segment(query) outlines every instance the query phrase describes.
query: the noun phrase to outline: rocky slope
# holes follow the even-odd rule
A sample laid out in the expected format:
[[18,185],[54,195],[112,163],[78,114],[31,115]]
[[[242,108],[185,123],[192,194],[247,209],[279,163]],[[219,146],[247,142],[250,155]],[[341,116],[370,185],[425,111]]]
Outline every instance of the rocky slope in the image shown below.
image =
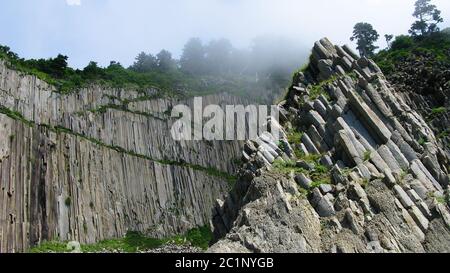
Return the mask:
[[326,38],[315,43],[308,68],[302,73],[297,73],[285,101],[280,104],[282,115],[281,122],[287,134],[278,143],[268,134],[254,141],[247,142],[244,148],[243,158],[246,162],[241,170],[237,184],[226,198],[217,201],[213,215],[213,223],[216,242],[208,252],[450,252],[450,241],[449,154],[436,140],[434,133],[425,120],[406,101],[404,96],[390,84],[376,64],[371,60],[359,57],[348,47],[335,46]]
[[[10,68],[0,60],[0,252],[21,252],[45,240],[74,240],[84,243],[91,243],[107,238],[123,237],[128,230],[144,232],[150,236],[159,237],[182,233],[191,228],[208,224],[214,202],[228,191],[236,165],[243,143],[238,142],[174,141],[169,132],[174,120],[170,118],[170,108],[180,103],[191,105],[192,99],[163,98],[157,89],[140,92],[93,86],[70,95],[61,95],[55,92],[55,88],[33,76],[25,75]],[[203,97],[204,104],[245,104],[244,100],[225,94]]]
[[[426,120],[428,124],[435,133],[442,147],[450,154],[450,130],[448,125],[450,124],[450,64],[447,62],[439,61],[437,57],[430,53],[422,52],[416,52],[414,55],[398,63],[395,68],[394,72],[387,75],[387,79],[393,84],[395,88],[409,106],[419,112]],[[450,51],[446,54],[450,57]]]

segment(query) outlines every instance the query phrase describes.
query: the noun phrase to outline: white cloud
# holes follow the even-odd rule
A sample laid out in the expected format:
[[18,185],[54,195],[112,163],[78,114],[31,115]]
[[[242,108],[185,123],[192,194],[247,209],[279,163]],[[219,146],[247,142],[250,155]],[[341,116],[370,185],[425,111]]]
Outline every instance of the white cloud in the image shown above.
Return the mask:
[[80,6],[81,4],[81,0],[66,0],[66,3],[70,6]]

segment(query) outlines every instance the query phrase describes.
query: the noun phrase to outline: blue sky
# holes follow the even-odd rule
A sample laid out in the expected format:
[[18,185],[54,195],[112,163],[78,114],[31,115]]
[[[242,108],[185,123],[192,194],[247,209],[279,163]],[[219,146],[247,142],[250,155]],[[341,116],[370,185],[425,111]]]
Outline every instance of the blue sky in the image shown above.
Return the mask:
[[[207,40],[224,37],[229,39],[238,47],[247,47],[255,36],[270,35],[284,36],[303,44],[309,48],[315,40],[327,35],[335,43],[349,43],[353,25],[357,22],[364,21],[371,22],[381,35],[388,33],[397,34],[406,33],[413,20],[412,16],[414,0],[237,0],[2,0],[0,6],[0,44],[7,45],[22,56],[29,58],[51,57],[60,53],[70,56],[69,64],[76,67],[84,67],[91,59],[107,66],[110,60],[120,61],[123,65],[130,65],[139,51],[156,53],[164,47],[178,56],[186,40],[194,36]],[[442,16],[446,21],[441,27],[450,26],[450,0],[432,0],[442,11]],[[381,38],[380,45],[385,45]]]

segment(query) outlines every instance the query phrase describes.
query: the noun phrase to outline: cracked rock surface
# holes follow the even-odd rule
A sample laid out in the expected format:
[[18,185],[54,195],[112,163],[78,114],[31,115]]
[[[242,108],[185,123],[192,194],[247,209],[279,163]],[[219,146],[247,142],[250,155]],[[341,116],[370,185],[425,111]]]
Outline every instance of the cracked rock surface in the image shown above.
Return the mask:
[[[327,38],[315,43],[308,68],[303,72],[297,73],[285,101],[280,103],[280,120],[285,133],[279,142],[267,137],[247,142],[242,153],[246,162],[240,171],[240,176],[235,187],[225,199],[217,201],[213,214],[215,241],[208,252],[325,252],[338,253],[363,252],[381,253],[390,252],[450,252],[449,156],[448,149],[440,144],[424,118],[413,109],[387,80],[376,64],[370,59],[360,58],[347,47],[334,46]],[[300,133],[301,137],[288,137],[293,132]]]
[[[174,105],[183,104],[192,106],[193,100],[163,97],[157,90],[134,91],[92,86],[64,96],[55,92],[55,88],[33,76],[23,74],[8,67],[4,62],[0,60],[0,252],[21,252],[45,240],[78,241],[83,244],[90,244],[106,239],[123,237],[127,231],[141,231],[152,237],[164,237],[183,233],[192,228],[208,224],[215,200],[224,196],[229,189],[229,177],[236,169],[235,159],[239,158],[243,143],[238,141],[174,141],[170,133],[174,120],[170,116],[170,110]],[[225,94],[203,96],[203,104],[247,104],[241,99]]]

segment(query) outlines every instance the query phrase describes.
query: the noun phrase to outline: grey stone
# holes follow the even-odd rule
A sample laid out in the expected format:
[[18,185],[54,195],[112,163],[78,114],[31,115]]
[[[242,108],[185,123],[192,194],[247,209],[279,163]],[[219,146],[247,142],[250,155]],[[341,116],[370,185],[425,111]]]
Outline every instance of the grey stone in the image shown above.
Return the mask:
[[340,130],[337,135],[339,141],[344,151],[353,162],[354,166],[355,165],[362,163],[363,161],[360,155],[360,154],[356,148],[353,144],[348,134],[344,130]]
[[320,159],[320,163],[323,165],[327,167],[332,168],[334,164],[333,161],[329,155],[325,155]]
[[320,72],[320,74],[323,79],[327,79],[333,75],[334,71],[332,67],[333,64],[331,60],[327,60],[323,59],[318,61],[318,68]]
[[316,42],[314,45],[313,51],[316,52],[319,57],[319,58],[324,59],[331,59],[332,57],[332,53],[327,50],[320,42]]
[[416,206],[413,206],[410,210],[411,215],[423,232],[425,232],[427,231],[429,226],[429,222],[425,216],[422,213]]
[[427,189],[421,181],[417,179],[413,179],[415,180],[411,181],[410,185],[417,194],[423,199],[427,198],[428,189],[427,191]]
[[372,176],[372,174],[368,168],[363,164],[359,164],[358,163],[357,168],[361,176],[362,177],[366,179],[370,179]]
[[332,109],[331,114],[333,118],[333,119],[337,119],[342,116],[343,111],[341,107],[339,105],[335,104],[336,105],[333,105]]
[[385,168],[384,173],[385,176],[383,181],[387,184],[385,185],[392,186],[396,185],[396,181],[390,170],[391,169],[386,169]]
[[405,170],[409,168],[409,162],[405,156],[403,154],[398,146],[391,140],[389,140],[386,144],[393,156],[396,160],[399,166],[402,170]]
[[272,152],[268,151],[267,147],[264,147],[264,148],[261,146],[259,151],[269,163],[273,163],[275,161],[275,157],[274,156]]
[[318,148],[319,152],[324,153],[328,151],[329,149],[328,145],[326,143],[322,138],[321,135],[314,125],[311,125],[308,129],[308,135],[315,146],[316,147]]
[[[423,170],[420,165],[421,165],[421,162],[417,159],[412,161],[411,166],[410,168],[416,178],[424,185],[426,189],[430,191],[434,191],[435,187],[435,186],[429,179],[427,174],[425,174]],[[439,184],[438,189],[442,189]]]
[[302,160],[298,160],[296,163],[296,167],[301,168],[305,170],[311,171],[312,170],[315,168],[314,164],[310,163],[307,162]]
[[362,233],[360,232],[362,231],[361,227],[358,222],[357,217],[356,217],[351,209],[347,209],[345,212],[345,216],[347,221],[349,224],[351,230],[356,234]]
[[327,184],[321,184],[319,187],[319,188],[324,195],[329,193],[333,191],[333,187],[331,185]]
[[321,127],[322,125],[326,123],[325,121],[319,113],[313,110],[310,110],[307,115],[307,117],[311,124],[312,124],[317,128]]
[[397,196],[404,207],[407,209],[411,208],[414,204],[405,191],[398,185],[394,185],[394,189],[397,195]]
[[306,148],[308,152],[313,154],[317,154],[321,153],[319,151],[313,143],[307,133],[304,133],[301,139]]
[[354,59],[356,60],[360,58],[359,57],[358,54],[355,53],[352,48],[351,48],[347,45],[345,45],[342,47],[344,51],[348,54]]
[[357,64],[362,68],[364,68],[368,67],[369,63],[369,61],[366,57],[362,57],[357,60]]
[[323,199],[320,199],[316,207],[316,210],[318,214],[322,217],[329,217],[335,215],[335,211],[332,203],[326,198],[321,198]]
[[381,157],[393,172],[398,173],[400,173],[402,170],[387,146],[385,145],[381,145],[377,150],[377,151]]
[[315,100],[314,103],[314,108],[322,117],[322,118],[326,119],[327,117],[327,109],[323,103],[319,100]]
[[312,206],[315,207],[317,206],[321,199],[323,199],[323,196],[318,188],[314,188],[312,191],[311,197],[310,201]]
[[363,121],[367,124],[368,128],[379,140],[383,144],[387,142],[391,137],[391,133],[381,120],[377,116],[365,103],[359,100],[357,96],[353,91],[349,91],[350,102],[352,106],[361,116]]
[[303,188],[307,190],[310,189],[312,182],[311,180],[302,173],[299,174],[295,176],[295,181]]

